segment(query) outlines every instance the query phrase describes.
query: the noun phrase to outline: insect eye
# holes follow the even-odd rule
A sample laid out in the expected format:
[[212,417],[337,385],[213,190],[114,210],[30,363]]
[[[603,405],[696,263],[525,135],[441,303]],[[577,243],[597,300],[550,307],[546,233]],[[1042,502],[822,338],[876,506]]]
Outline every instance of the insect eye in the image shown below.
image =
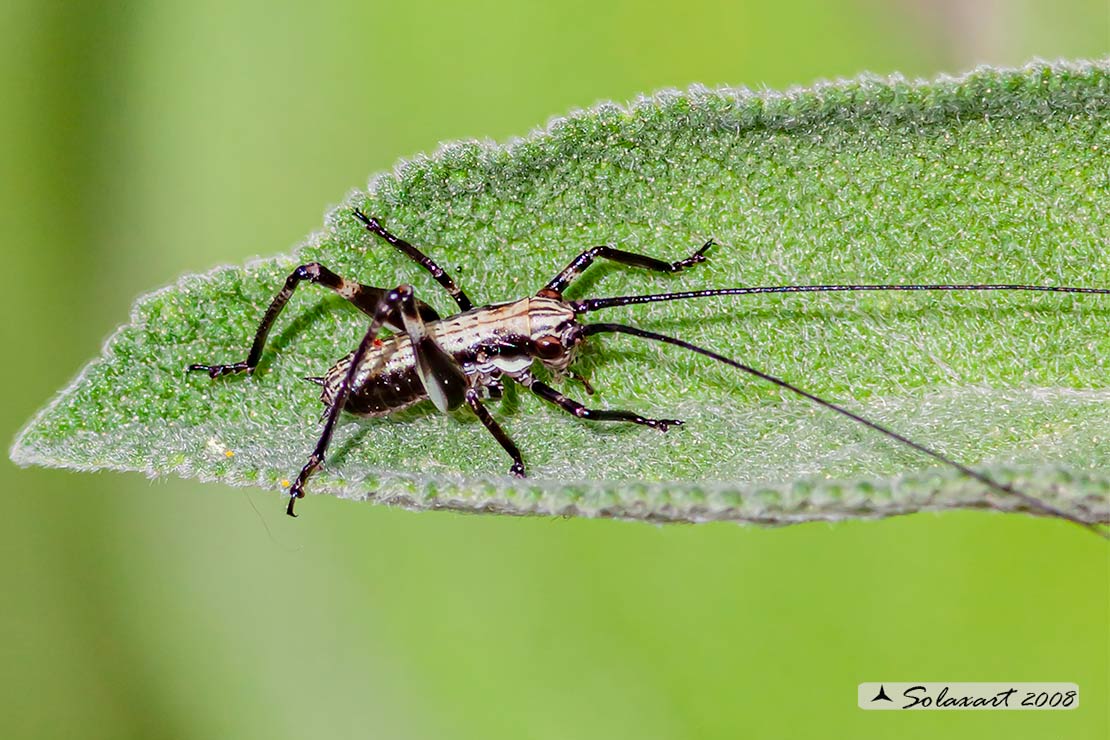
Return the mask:
[[557,359],[563,356],[565,352],[562,344],[558,338],[552,335],[545,335],[534,341],[536,355],[542,359]]

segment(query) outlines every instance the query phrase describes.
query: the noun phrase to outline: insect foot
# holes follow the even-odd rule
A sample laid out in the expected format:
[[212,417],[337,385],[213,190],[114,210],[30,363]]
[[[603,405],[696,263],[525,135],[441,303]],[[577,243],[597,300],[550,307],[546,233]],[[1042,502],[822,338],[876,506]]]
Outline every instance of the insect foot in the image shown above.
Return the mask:
[[685,422],[681,420],[657,419],[644,419],[643,424],[649,427],[657,429],[662,432],[667,432],[671,426],[682,426]]
[[213,379],[226,375],[234,374],[244,372],[252,372],[253,368],[246,362],[237,362],[237,363],[222,365],[213,365],[193,364],[188,366],[187,372],[204,371]]
[[304,487],[308,479],[323,463],[323,458],[314,452],[309,458],[308,462],[302,469],[289,491],[289,501],[287,507],[287,515],[293,517],[297,516],[294,512],[294,505],[296,500],[305,496]]
[[690,266],[707,261],[706,253],[709,249],[717,245],[713,239],[709,239],[696,252],[686,259],[672,263],[672,271],[677,272]]

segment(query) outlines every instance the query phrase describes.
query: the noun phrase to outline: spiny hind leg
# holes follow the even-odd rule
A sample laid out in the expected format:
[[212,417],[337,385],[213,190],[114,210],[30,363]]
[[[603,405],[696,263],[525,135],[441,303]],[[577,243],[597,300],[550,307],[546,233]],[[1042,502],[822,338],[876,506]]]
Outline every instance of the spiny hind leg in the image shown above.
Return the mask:
[[375,308],[371,322],[358,347],[353,354],[345,374],[327,408],[323,430],[309,459],[290,488],[287,514],[295,517],[294,504],[297,499],[304,497],[304,488],[308,480],[324,462],[339,414],[344,406],[353,386],[355,376],[382,329],[394,317],[406,310],[415,310],[411,286],[402,285],[392,291],[384,291]]
[[304,487],[309,479],[323,463],[338,417],[354,387],[355,377],[361,370],[367,354],[374,345],[382,328],[392,321],[399,321],[410,341],[416,370],[430,399],[444,412],[461,405],[467,392],[465,374],[453,357],[442,349],[426,331],[426,326],[419,312],[418,301],[414,298],[412,285],[402,285],[383,294],[375,308],[370,326],[350,360],[347,370],[328,407],[323,431],[312,454],[291,488],[287,514],[294,516],[294,501],[304,496]]
[[[253,372],[262,357],[268,335],[278,317],[301,282],[306,281],[326,287],[349,301],[364,313],[373,316],[379,304],[388,291],[382,289],[346,280],[320,264],[314,262],[299,266],[289,275],[280,291],[275,295],[258,327],[246,360],[234,363],[213,365],[193,364],[187,368],[189,372],[198,371],[207,372],[212,378],[240,372]],[[439,316],[429,306],[418,301],[417,306],[422,318],[426,321],[436,320]],[[404,327],[394,316],[386,316],[384,325],[396,331]]]

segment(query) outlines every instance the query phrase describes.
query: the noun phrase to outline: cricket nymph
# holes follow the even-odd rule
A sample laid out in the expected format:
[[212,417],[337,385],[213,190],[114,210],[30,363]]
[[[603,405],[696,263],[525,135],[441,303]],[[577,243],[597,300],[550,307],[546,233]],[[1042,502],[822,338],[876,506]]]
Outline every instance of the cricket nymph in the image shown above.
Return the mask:
[[[321,377],[309,379],[322,386],[321,399],[327,408],[324,426],[313,452],[290,488],[287,511],[292,517],[295,501],[303,496],[307,481],[323,463],[341,411],[368,417],[387,415],[426,399],[445,412],[467,404],[512,460],[509,474],[524,477],[525,465],[519,449],[486,408],[482,399],[501,396],[503,378],[512,380],[545,401],[581,419],[638,424],[664,432],[683,423],[679,420],[647,418],[631,411],[589,408],[531,375],[537,360],[552,371],[557,381],[575,373],[569,369],[577,349],[591,334],[618,333],[680,347],[731,367],[804,398],[936,460],[1000,494],[1016,497],[1030,510],[1089,524],[1048,504],[974,470],[933,449],[780,378],[676,337],[618,323],[578,323],[577,316],[603,309],[652,302],[764,294],[877,291],[1024,291],[1108,295],[1110,289],[1007,284],[801,285],[725,288],[565,301],[564,292],[597,258],[661,273],[676,273],[702,262],[713,241],[708,241],[686,258],[671,262],[602,245],[584,250],[532,297],[477,308],[444,270],[413,245],[389,232],[376,220],[355,209],[352,215],[370,231],[423,267],[450,294],[461,312],[443,318],[430,306],[416,298],[411,284],[389,290],[346,280],[317,262],[300,265],[290,274],[264,314],[246,360],[229,364],[191,364],[187,370],[207,372],[212,378],[256,370],[273,324],[302,280],[333,290],[372,319],[356,350],[340,360]],[[383,328],[397,333],[379,338]]]
[[[463,391],[499,389],[502,377],[507,376],[524,384],[536,359],[561,376],[572,361],[577,342],[574,335],[577,326],[574,311],[562,300],[538,296],[473,309],[453,316],[424,323],[421,354],[438,353],[431,345],[446,354],[463,375]],[[412,339],[408,333],[398,333],[375,341],[354,372],[351,390],[344,402],[343,410],[359,416],[370,417],[386,415],[430,398],[441,411],[453,410],[465,402],[465,393],[432,395],[422,381]],[[320,400],[331,407],[349,371],[355,351],[337,361],[322,377],[311,379],[322,386]],[[451,370],[438,368],[443,373]]]

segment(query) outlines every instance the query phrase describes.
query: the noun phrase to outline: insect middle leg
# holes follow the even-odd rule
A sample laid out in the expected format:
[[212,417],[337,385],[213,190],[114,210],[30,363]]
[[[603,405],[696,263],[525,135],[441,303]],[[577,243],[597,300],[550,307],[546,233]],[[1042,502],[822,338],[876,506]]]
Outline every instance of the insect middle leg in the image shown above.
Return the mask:
[[673,262],[669,262],[644,255],[629,252],[606,246],[596,246],[583,252],[546,285],[542,291],[553,291],[559,295],[591,265],[596,258],[604,258],[622,264],[667,273],[677,272],[706,260],[705,252],[716,243],[710,240],[689,257]]
[[[188,367],[188,371],[205,371],[213,378],[234,373],[253,372],[260,360],[271,328],[300,283],[306,281],[321,285],[339,294],[365,313],[373,316],[377,307],[387,293],[386,290],[346,280],[318,263],[309,263],[297,267],[288,277],[283,287],[273,299],[257,329],[247,360],[235,363],[214,365],[194,364]],[[429,306],[417,301],[417,308],[424,321],[437,320],[438,314]],[[401,325],[386,317],[384,326],[400,331]]]
[[634,412],[615,410],[589,409],[579,402],[566,396],[558,391],[542,382],[529,377],[521,379],[522,384],[526,385],[531,391],[541,398],[580,418],[601,421],[621,421],[639,424],[665,432],[671,427],[681,425],[685,422],[679,420],[646,418]]
[[469,389],[466,394],[466,401],[481,422],[513,460],[509,473],[520,478],[525,476],[525,468],[521,454],[518,448],[509,436],[500,426],[481,402],[477,389]]

